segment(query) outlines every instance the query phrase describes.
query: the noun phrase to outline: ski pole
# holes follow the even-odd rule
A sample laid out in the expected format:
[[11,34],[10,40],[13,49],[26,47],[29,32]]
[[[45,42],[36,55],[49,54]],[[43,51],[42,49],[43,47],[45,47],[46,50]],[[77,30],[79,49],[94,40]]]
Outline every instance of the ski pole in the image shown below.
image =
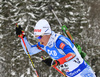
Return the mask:
[[52,10],[52,12],[56,18],[59,24],[62,28],[64,32],[70,39],[74,44],[73,36],[72,38],[72,36],[65,25],[62,25],[59,19],[53,9],[51,5],[48,6],[48,7],[51,12]]
[[[22,40],[26,50],[28,54],[28,56],[31,62],[35,72],[37,76],[38,77],[39,77],[39,76],[36,70],[33,62],[30,55],[25,43],[23,37],[21,35],[21,38]],[[18,25],[16,23],[16,27],[18,27]]]
[[[55,66],[52,67],[55,69],[65,77],[68,77],[66,75]],[[40,57],[44,60],[46,59],[42,56]]]

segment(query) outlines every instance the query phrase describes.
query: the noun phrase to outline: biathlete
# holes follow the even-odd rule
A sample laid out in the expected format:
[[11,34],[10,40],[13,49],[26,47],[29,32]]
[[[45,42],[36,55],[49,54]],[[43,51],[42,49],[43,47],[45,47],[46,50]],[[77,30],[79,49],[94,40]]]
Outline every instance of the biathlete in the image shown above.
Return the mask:
[[[85,62],[79,53],[77,49],[74,44],[73,44],[69,38],[62,35],[58,34],[51,30],[50,26],[47,20],[43,19],[42,19],[40,20],[36,23],[36,24],[34,28],[34,34],[36,38],[37,40],[38,38],[38,45],[31,45],[27,40],[26,36],[25,36],[23,31],[21,27],[20,25],[20,27],[16,27],[16,33],[19,37],[22,36],[23,36],[23,38],[25,42],[25,43],[30,55],[33,55],[38,53],[42,51],[43,50],[47,52],[50,56],[52,58],[48,58],[42,61],[44,62],[49,66],[60,66],[62,70],[64,70],[67,76],[70,77],[96,77],[93,71],[89,65]],[[27,55],[27,53],[26,48],[25,48],[23,43],[21,39],[21,43],[23,47],[23,48]]]

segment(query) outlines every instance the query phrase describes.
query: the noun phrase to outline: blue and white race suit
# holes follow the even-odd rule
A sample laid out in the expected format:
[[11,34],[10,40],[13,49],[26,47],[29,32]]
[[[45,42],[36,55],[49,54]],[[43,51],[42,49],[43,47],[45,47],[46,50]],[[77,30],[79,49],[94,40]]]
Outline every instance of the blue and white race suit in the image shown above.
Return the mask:
[[[65,62],[65,63],[60,65],[61,68],[65,71],[67,76],[70,77],[96,77],[90,66],[82,59],[77,49],[68,37],[65,37],[61,35],[59,35],[52,31],[52,33],[48,42],[46,46],[44,46],[39,43],[37,44],[50,55],[52,59],[57,60],[63,57],[69,53],[71,53],[75,54],[75,57],[68,61],[69,62]],[[30,45],[25,36],[24,39],[24,40],[30,55],[33,55],[40,52],[42,51],[37,48],[37,45]],[[24,50],[26,53],[27,55],[27,52],[21,39],[21,43],[24,49]],[[61,44],[63,44],[62,46],[61,48]]]

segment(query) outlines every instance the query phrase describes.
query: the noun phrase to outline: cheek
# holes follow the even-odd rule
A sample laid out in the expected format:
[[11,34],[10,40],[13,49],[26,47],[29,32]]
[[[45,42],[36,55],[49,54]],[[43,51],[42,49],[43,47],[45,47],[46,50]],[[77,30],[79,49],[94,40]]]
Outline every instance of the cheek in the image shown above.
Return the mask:
[[38,39],[39,42],[43,42],[43,40],[42,39]]
[[42,41],[47,42],[47,37],[43,37]]
[[47,38],[43,38],[42,41],[44,44],[47,44],[48,40]]

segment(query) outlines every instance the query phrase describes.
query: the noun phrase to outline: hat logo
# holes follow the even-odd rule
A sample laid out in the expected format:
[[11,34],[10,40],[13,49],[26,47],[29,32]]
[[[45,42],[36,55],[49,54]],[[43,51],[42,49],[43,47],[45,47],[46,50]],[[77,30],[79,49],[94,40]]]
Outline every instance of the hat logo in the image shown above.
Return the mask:
[[46,32],[50,29],[48,28],[44,31]]
[[41,29],[35,29],[34,32],[41,32]]

